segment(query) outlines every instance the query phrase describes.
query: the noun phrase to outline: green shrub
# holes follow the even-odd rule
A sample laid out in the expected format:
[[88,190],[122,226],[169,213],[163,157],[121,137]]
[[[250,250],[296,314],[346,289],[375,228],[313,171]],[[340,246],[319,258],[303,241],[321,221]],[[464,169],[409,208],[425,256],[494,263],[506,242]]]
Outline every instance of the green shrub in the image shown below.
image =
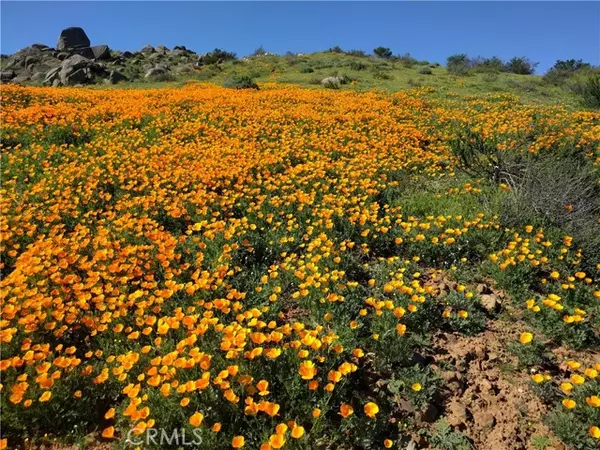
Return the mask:
[[314,71],[314,69],[312,67],[308,66],[304,66],[299,69],[300,74],[301,73],[313,73]]
[[575,74],[590,69],[591,67],[589,63],[585,63],[581,60],[569,59],[571,60],[557,60],[553,67],[547,71],[543,78],[547,82],[556,85],[563,84],[566,80],[570,78]]
[[262,45],[256,49],[252,54],[251,56],[262,56],[266,54],[266,53]]
[[223,87],[238,89],[254,89],[258,90],[259,88],[255,81],[249,76],[245,75],[246,76],[235,76],[228,79],[223,83]]
[[393,75],[389,74],[388,72],[382,71],[376,71],[373,76],[375,79],[382,80],[392,80],[394,79]]
[[374,55],[378,57],[386,59],[390,59],[392,56],[392,52],[390,48],[379,46],[373,50]]
[[504,71],[511,73],[522,75],[531,75],[535,72],[535,68],[539,63],[535,63],[524,57],[514,57],[504,65]]
[[357,61],[353,61],[349,64],[349,68],[352,70],[360,71],[365,70],[367,69],[367,65],[361,62]]
[[590,108],[600,109],[600,72],[595,72],[575,81],[573,88],[576,93],[580,95],[583,105]]
[[418,61],[409,54],[411,53],[406,53],[405,55],[399,56],[396,58],[398,62],[400,62],[403,66],[407,68],[411,68],[412,67],[418,63]]
[[463,53],[464,54],[458,54],[452,55],[447,58],[447,69],[449,73],[456,75],[463,76],[468,74],[471,68],[471,62],[467,55]]
[[482,81],[488,83],[497,81],[499,77],[498,73],[494,72],[484,72],[482,76]]
[[171,82],[176,81],[176,76],[169,72],[163,72],[165,73],[160,73],[152,76],[150,79],[153,82]]
[[422,66],[417,69],[417,73],[426,75],[430,75],[433,73],[432,69],[428,66]]
[[215,64],[233,60],[237,59],[235,53],[229,52],[217,48],[214,50],[204,55],[203,58],[205,64]]
[[367,56],[365,52],[366,51],[353,49],[345,52],[347,55],[357,57],[365,57]]

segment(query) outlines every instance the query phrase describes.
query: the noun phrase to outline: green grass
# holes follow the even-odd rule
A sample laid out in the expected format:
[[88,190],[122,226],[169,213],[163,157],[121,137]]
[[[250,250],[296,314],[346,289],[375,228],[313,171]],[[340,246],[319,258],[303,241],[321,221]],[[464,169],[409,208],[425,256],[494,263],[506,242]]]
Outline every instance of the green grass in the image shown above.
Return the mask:
[[[233,76],[249,76],[260,83],[273,82],[292,84],[321,89],[320,81],[328,76],[345,75],[356,81],[341,87],[341,90],[352,90],[362,92],[376,90],[394,92],[421,86],[435,89],[434,95],[442,98],[486,94],[511,94],[519,96],[523,102],[534,104],[563,104],[570,107],[580,107],[580,100],[575,94],[564,89],[544,82],[541,76],[533,75],[519,75],[507,73],[476,73],[465,76],[457,76],[449,73],[444,67],[432,64],[428,66],[417,64],[408,68],[401,62],[396,62],[374,57],[359,57],[335,53],[315,53],[299,56],[290,56],[268,55],[227,62],[220,65],[220,70],[214,66],[205,66],[194,74],[179,76],[175,82],[147,82],[143,81],[122,84],[118,87],[141,87],[156,88],[166,86],[177,86],[190,79],[210,82],[220,85]],[[429,67],[432,73],[428,75],[419,73],[420,68]]]

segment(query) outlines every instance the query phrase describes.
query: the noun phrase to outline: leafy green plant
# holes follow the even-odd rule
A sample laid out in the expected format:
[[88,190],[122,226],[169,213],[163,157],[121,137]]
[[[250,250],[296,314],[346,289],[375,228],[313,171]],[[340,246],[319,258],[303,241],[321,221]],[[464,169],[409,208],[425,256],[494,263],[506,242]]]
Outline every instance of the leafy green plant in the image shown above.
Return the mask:
[[238,89],[254,89],[258,90],[259,88],[255,81],[249,76],[236,76],[228,79],[223,83],[223,87]]

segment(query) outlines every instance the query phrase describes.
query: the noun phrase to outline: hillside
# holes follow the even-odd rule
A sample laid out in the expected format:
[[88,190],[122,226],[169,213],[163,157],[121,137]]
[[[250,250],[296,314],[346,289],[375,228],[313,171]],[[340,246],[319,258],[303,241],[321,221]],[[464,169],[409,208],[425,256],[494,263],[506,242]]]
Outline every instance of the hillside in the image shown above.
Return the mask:
[[[236,86],[240,77],[247,77],[259,83],[270,82],[289,83],[307,87],[314,86],[339,88],[343,90],[367,91],[374,89],[396,91],[423,86],[431,88],[442,97],[494,93],[517,94],[524,102],[539,104],[562,104],[573,107],[579,106],[579,99],[571,90],[547,83],[539,75],[522,75],[493,71],[475,73],[464,76],[455,76],[439,64],[405,57],[387,58],[331,51],[308,54],[290,54],[285,55],[263,54],[236,59],[232,54],[216,50],[208,54],[201,55],[181,45],[173,48],[147,46],[137,51],[117,51],[102,45],[92,46],[84,31],[78,27],[62,31],[71,37],[71,43],[60,38],[56,48],[40,44],[34,44],[12,55],[2,55],[2,81],[26,85],[54,85],[117,84],[123,87],[159,86],[168,83],[190,80],[208,81],[216,84]],[[340,82],[324,86],[322,81],[330,77],[339,77]]]

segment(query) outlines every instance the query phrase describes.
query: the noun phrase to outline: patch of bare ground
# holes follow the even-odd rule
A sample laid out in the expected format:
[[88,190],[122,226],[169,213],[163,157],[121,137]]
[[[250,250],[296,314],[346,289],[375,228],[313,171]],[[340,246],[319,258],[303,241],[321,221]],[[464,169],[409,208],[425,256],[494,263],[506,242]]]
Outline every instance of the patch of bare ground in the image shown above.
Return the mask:
[[548,437],[554,446],[547,449],[565,449],[563,445],[541,421],[547,410],[540,398],[529,388],[530,382],[529,374],[517,371],[518,359],[507,350],[507,342],[518,340],[519,323],[496,320],[490,321],[485,332],[475,336],[466,336],[450,333],[440,333],[434,338],[437,365],[446,368],[453,365],[454,370],[440,370],[440,375],[445,381],[450,396],[446,403],[445,420],[469,438],[476,449],[505,450],[525,450],[534,449],[532,438],[536,436]]

